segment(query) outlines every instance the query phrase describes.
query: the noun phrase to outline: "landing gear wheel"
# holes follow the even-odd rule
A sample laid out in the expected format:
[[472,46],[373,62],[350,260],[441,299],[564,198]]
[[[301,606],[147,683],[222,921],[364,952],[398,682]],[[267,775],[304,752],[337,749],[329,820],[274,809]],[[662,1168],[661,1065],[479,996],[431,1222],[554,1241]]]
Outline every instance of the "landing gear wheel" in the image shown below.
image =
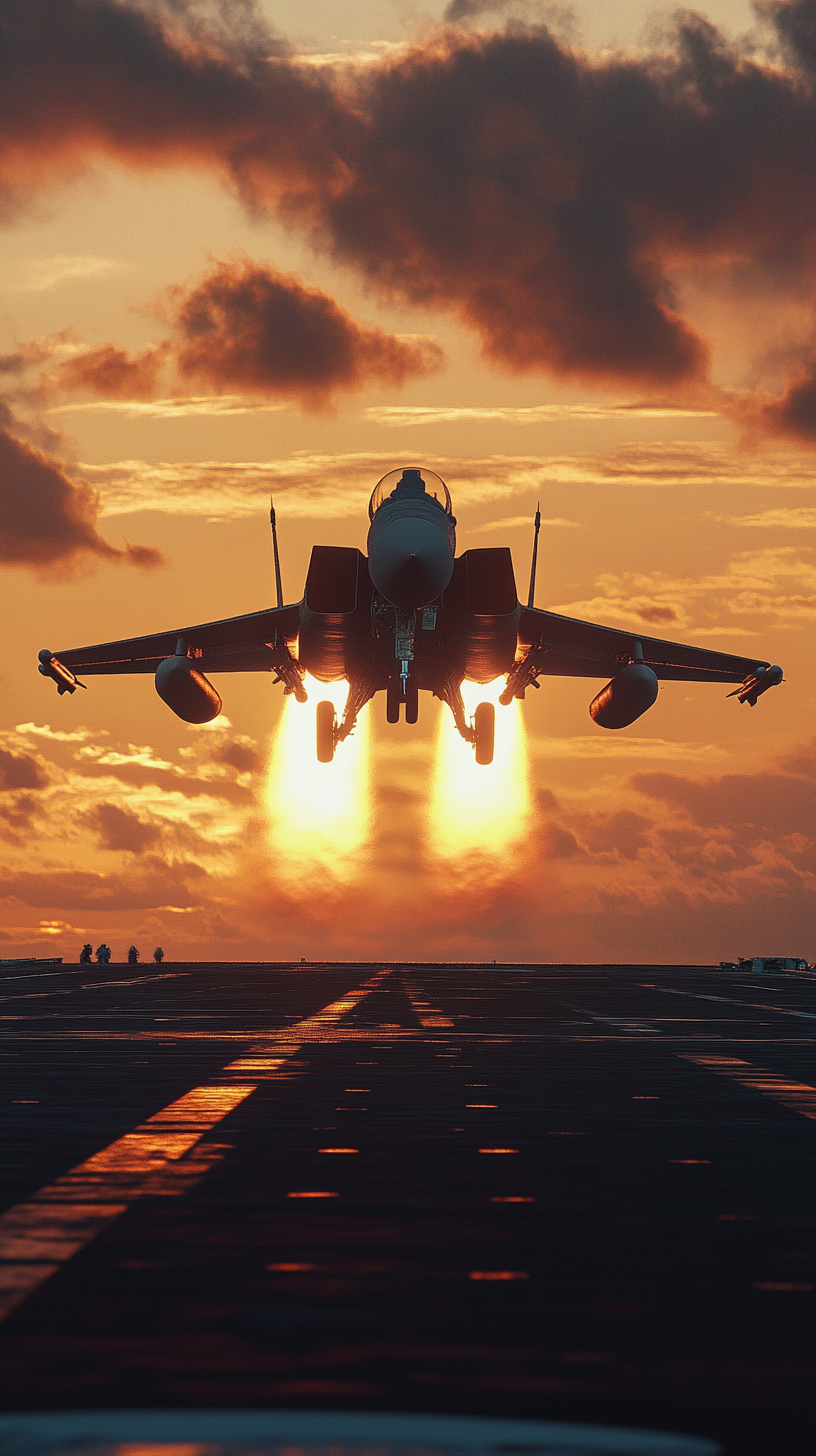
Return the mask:
[[474,719],[475,743],[475,757],[478,765],[488,765],[493,762],[494,750],[495,714],[494,704],[489,703],[480,703],[475,710]]
[[317,704],[316,715],[316,736],[317,758],[320,763],[329,763],[333,760],[335,752],[335,714],[334,705],[329,701],[322,701]]
[[415,682],[409,677],[406,687],[405,702],[405,719],[408,724],[415,724],[418,720],[419,703],[418,688]]
[[386,716],[388,724],[393,724],[399,722],[402,697],[400,679],[390,678],[387,685],[386,708]]

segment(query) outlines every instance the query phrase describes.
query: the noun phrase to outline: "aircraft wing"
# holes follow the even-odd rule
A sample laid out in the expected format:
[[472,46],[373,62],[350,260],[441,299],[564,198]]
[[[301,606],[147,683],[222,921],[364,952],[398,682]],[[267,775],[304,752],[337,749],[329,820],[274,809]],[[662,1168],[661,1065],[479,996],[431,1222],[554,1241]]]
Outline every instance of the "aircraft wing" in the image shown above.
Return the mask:
[[271,644],[283,645],[293,641],[299,633],[299,604],[256,612],[222,620],[129,639],[40,654],[41,663],[52,657],[72,675],[108,675],[138,673],[154,673],[162,660],[175,654],[180,638],[186,644],[188,656],[200,672],[269,671],[276,668],[275,655],[270,649]]
[[585,677],[611,677],[636,655],[636,645],[640,644],[644,661],[659,679],[699,682],[741,683],[770,667],[767,660],[755,659],[650,637],[635,630],[611,628],[534,608],[522,607],[518,630],[519,646],[524,653],[531,651],[537,672],[543,675]]

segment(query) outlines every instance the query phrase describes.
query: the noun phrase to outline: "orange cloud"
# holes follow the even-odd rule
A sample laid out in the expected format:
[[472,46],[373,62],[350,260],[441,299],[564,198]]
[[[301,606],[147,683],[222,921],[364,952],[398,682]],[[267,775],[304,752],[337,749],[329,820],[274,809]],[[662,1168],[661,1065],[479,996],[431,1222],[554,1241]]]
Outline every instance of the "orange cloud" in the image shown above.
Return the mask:
[[590,599],[561,604],[556,609],[569,615],[636,624],[640,622],[697,632],[714,630],[701,624],[700,617],[727,632],[720,624],[732,620],[731,632],[747,630],[747,619],[757,621],[769,616],[787,624],[811,620],[816,616],[816,566],[800,556],[795,548],[781,546],[736,553],[723,571],[698,578],[672,578],[663,573],[603,573],[597,580],[598,594]]
[[169,288],[164,296],[174,323],[174,337],[133,357],[111,343],[81,352],[41,376],[41,391],[47,396],[61,393],[90,392],[107,399],[149,399],[155,395],[163,364],[171,361],[182,380],[202,383],[220,393],[237,390],[249,395],[297,399],[308,409],[325,408],[335,392],[357,390],[371,384],[401,386],[406,380],[440,370],[445,353],[429,338],[403,337],[357,323],[332,297],[270,267],[244,257],[219,262],[194,286]]
[[138,855],[154,847],[162,836],[157,824],[147,822],[137,814],[108,802],[101,802],[87,818],[90,826],[95,829],[104,848],[111,851],[123,851]]
[[89,391],[108,398],[149,398],[154,394],[161,367],[166,355],[166,346],[145,350],[141,355],[131,356],[110,343],[80,353],[60,364],[52,376],[45,381],[46,386],[62,392]]
[[23,789],[40,789],[51,781],[46,765],[40,757],[23,752],[17,752],[6,749],[0,749],[0,792],[11,792]]
[[175,359],[180,375],[205,382],[218,390],[241,389],[251,393],[299,397],[308,408],[323,405],[335,389],[350,390],[372,383],[397,385],[440,368],[445,358],[440,348],[429,340],[406,340],[380,330],[359,325],[336,301],[317,289],[305,287],[298,279],[245,258],[219,263],[192,289],[171,291],[176,330]]
[[108,543],[97,531],[98,498],[87,482],[70,478],[57,458],[27,443],[8,430],[0,429],[0,560],[6,564],[32,566],[44,574],[64,572],[88,560],[125,561],[149,570],[162,562],[161,554],[153,548],[127,545],[122,550]]
[[787,381],[781,393],[774,395],[760,389],[742,399],[734,399],[726,411],[745,429],[749,444],[762,437],[780,438],[809,448],[816,444],[816,357],[800,357],[786,360]]
[[[137,167],[207,166],[257,211],[274,209],[360,273],[380,296],[449,310],[472,328],[487,356],[512,371],[534,370],[610,384],[625,381],[700,397],[707,377],[708,346],[683,316],[670,280],[685,265],[715,271],[728,262],[735,287],[755,288],[757,277],[798,297],[813,291],[816,194],[809,141],[814,124],[812,0],[782,0],[762,7],[772,60],[727,39],[699,15],[680,11],[673,35],[654,54],[589,56],[560,41],[541,23],[483,32],[445,28],[374,64],[317,67],[293,56],[250,4],[232,33],[212,8],[127,4],[112,0],[2,0],[3,57],[0,63],[0,178],[8,209],[25,202],[34,188],[106,157]],[[387,376],[405,362],[369,339],[367,360]],[[259,378],[237,344],[220,361]],[[212,295],[203,319],[206,335],[222,304]],[[452,6],[451,15],[480,10],[476,1]],[[207,369],[191,345],[190,365]]]

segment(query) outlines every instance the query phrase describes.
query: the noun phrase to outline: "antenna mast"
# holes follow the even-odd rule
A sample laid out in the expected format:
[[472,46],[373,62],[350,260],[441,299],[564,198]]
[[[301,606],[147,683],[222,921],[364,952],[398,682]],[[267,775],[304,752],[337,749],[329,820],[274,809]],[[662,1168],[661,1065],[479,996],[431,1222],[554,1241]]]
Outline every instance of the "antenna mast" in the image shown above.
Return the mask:
[[276,523],[276,514],[272,497],[270,497],[270,522],[272,534],[277,604],[278,609],[284,605],[283,599],[281,575]]
[[534,528],[534,541],[531,565],[530,580],[527,605],[531,609],[534,605],[534,601],[537,567],[538,540],[541,523],[540,506],[539,502],[536,510]]

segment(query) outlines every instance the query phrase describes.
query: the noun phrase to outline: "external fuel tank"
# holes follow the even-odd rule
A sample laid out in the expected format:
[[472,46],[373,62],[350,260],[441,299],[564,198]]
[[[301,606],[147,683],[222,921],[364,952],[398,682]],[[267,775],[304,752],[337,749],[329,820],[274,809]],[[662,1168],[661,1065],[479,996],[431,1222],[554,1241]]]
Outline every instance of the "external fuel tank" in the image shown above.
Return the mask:
[[619,729],[628,726],[635,721],[653,705],[658,693],[658,680],[652,669],[642,662],[634,662],[624,667],[601,691],[590,704],[589,713],[595,723],[607,729]]
[[160,662],[155,675],[156,692],[178,717],[191,724],[201,724],[213,721],[221,713],[222,701],[217,691],[205,676],[195,668],[185,653],[179,653]]

